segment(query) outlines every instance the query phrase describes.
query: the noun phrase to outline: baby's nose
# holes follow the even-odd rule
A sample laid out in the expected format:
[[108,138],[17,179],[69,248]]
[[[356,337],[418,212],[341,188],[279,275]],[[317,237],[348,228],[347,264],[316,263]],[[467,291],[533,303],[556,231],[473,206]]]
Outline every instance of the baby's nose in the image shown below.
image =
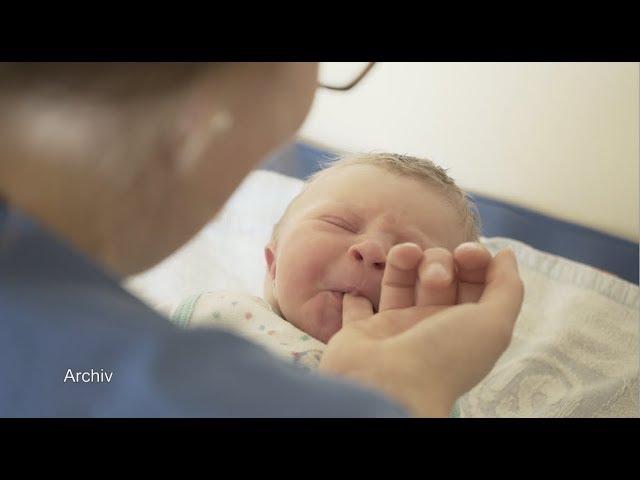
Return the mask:
[[384,270],[385,266],[387,249],[377,240],[368,239],[351,246],[348,252],[349,257],[358,262],[362,262],[367,267],[371,266],[372,267],[379,270]]

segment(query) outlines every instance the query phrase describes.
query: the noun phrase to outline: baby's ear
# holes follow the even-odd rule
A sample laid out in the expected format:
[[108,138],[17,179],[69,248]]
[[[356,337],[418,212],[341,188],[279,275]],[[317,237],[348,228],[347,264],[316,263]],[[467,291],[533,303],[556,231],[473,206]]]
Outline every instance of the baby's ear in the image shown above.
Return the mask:
[[264,252],[267,265],[268,274],[271,280],[275,280],[276,272],[276,267],[275,246],[271,243],[265,247]]

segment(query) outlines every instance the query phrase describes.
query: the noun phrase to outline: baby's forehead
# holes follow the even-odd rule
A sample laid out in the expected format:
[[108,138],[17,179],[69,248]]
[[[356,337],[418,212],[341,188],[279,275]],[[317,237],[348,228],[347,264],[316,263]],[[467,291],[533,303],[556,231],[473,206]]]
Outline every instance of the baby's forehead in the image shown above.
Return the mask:
[[[337,214],[344,215],[357,222],[365,223],[374,218],[377,226],[399,232],[402,237],[411,239],[420,238],[422,243],[429,244],[459,242],[457,238],[462,230],[459,216],[442,191],[412,177],[399,175],[391,172],[378,177],[368,176],[368,180],[376,179],[381,185],[373,185],[365,183],[353,184],[343,182],[345,167],[315,178],[290,205],[286,216],[294,221],[316,214]],[[348,179],[358,178],[358,172],[351,171]]]
[[437,198],[444,203],[449,201],[444,191],[431,182],[418,176],[399,173],[378,165],[359,164],[330,167],[318,173],[308,182],[300,195],[295,200],[300,203],[324,200],[356,205],[364,210],[386,200],[393,200],[397,206],[428,194],[430,198]]

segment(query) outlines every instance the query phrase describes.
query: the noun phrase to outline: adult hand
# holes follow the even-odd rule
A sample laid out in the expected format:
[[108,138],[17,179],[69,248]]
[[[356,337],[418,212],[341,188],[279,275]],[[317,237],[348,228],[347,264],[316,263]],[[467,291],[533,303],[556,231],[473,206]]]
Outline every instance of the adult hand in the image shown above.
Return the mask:
[[[502,250],[482,268],[470,268],[486,262],[486,254],[481,250],[474,253],[453,251],[454,260],[464,257],[457,279],[446,282],[443,276],[441,296],[433,295],[425,299],[423,286],[433,257],[405,244],[394,247],[389,253],[381,294],[380,311],[376,314],[367,298],[345,295],[343,303],[343,327],[328,343],[320,365],[320,371],[347,378],[382,391],[403,405],[415,416],[448,416],[456,399],[472,388],[487,375],[510,342],[515,322],[521,307],[524,290],[513,251]],[[455,282],[457,304],[451,305],[451,282]],[[485,282],[479,281],[483,275]]]

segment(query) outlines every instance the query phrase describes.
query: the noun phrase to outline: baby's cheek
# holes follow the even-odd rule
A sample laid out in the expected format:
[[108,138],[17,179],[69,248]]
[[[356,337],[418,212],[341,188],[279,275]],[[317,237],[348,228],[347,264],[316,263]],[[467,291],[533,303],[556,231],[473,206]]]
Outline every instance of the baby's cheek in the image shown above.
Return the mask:
[[315,288],[321,279],[325,266],[321,258],[311,255],[294,258],[286,270],[286,285],[296,290],[306,290]]
[[321,238],[310,238],[305,239],[298,239],[299,243],[284,256],[280,272],[283,277],[283,285],[299,292],[309,294],[321,285],[326,272],[334,260],[329,244]]

